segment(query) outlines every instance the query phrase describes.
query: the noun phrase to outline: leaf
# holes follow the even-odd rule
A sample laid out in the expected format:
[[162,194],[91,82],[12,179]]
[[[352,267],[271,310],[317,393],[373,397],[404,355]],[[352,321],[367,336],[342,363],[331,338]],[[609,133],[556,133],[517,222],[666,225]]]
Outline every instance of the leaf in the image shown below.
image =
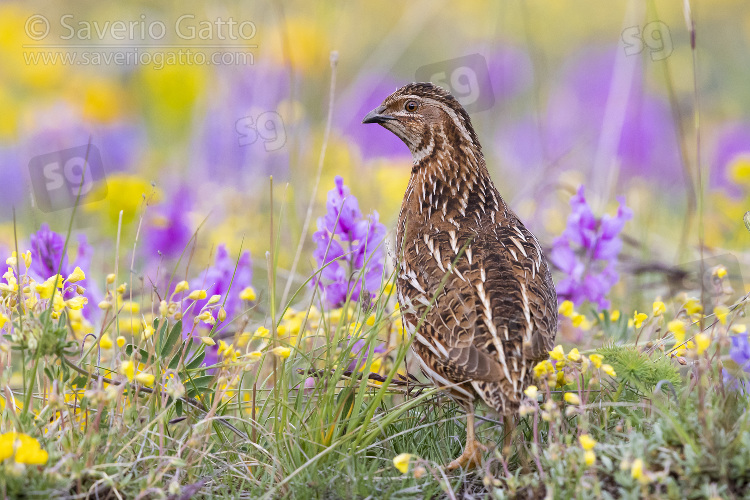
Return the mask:
[[200,393],[204,393],[209,386],[214,377],[213,375],[206,375],[204,376],[196,377],[187,381],[185,385],[186,387],[186,392],[189,397],[193,397]]
[[162,347],[160,352],[162,359],[166,357],[172,350],[174,346],[182,336],[182,321],[178,320],[173,326]]
[[186,370],[194,370],[200,367],[204,360],[206,356],[205,351],[201,351],[191,359],[186,365]]
[[169,363],[168,368],[173,370],[177,369],[183,351],[186,347],[186,343],[183,343],[177,350],[176,354],[173,356]]

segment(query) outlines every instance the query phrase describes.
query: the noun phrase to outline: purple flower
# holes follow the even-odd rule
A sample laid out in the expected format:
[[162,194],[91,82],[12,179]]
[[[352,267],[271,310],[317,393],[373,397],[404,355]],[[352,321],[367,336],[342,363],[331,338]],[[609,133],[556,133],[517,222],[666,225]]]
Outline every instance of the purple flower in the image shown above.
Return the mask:
[[[731,344],[729,354],[731,359],[738,365],[739,369],[746,373],[750,373],[750,342],[747,333],[743,333],[731,337]],[[737,378],[731,374],[726,370],[724,370],[724,382],[731,386],[739,389],[743,378],[741,373]]]
[[587,300],[603,308],[609,307],[609,301],[605,298],[612,286],[617,283],[619,277],[615,267],[622,243],[619,237],[626,221],[632,218],[632,211],[625,206],[623,198],[618,198],[620,205],[616,215],[612,216],[606,214],[599,219],[595,217],[584,196],[584,188],[582,185],[570,201],[571,209],[566,228],[562,235],[554,241],[550,259],[566,276],[557,284],[557,293],[560,300],[570,300],[577,305]]
[[739,160],[750,158],[750,122],[740,122],[728,125],[722,128],[715,139],[714,151],[710,173],[711,185],[721,187],[733,195],[739,195],[741,190],[731,178],[733,165]]
[[252,264],[249,251],[243,252],[238,261],[230,255],[224,244],[218,246],[216,255],[215,264],[206,271],[203,277],[193,280],[191,284],[191,289],[205,289],[207,293],[206,299],[196,301],[191,310],[194,314],[198,314],[202,307],[204,307],[212,295],[221,295],[222,299],[218,304],[222,304],[227,314],[226,322],[231,321],[241,310],[242,301],[239,296],[241,291],[252,284]]
[[385,226],[379,222],[378,212],[373,212],[368,218],[362,215],[357,200],[343,183],[343,179],[338,175],[335,180],[336,187],[328,193],[326,215],[317,219],[318,231],[313,234],[313,241],[317,244],[313,255],[319,267],[323,268],[312,284],[321,288],[325,300],[332,307],[337,307],[346,302],[347,297],[350,293],[352,302],[359,300],[362,291],[376,292],[380,288],[384,264],[384,256],[383,243],[386,231]]
[[[358,340],[353,346],[351,351],[352,359],[346,370],[354,372],[360,370],[366,365],[369,353],[369,347],[366,346],[366,340]],[[385,345],[381,344],[374,347],[373,352],[374,355],[381,354],[386,351]]]
[[[47,224],[43,223],[38,232],[30,236],[30,241],[32,260],[30,271],[35,279],[43,281],[59,272],[65,279],[76,267],[80,267],[88,277],[90,270],[90,264],[93,251],[84,234],[78,234],[78,248],[76,258],[73,263],[69,263],[67,255],[63,253],[66,239],[61,235],[49,229]],[[88,286],[88,278],[76,283],[86,289],[84,296],[88,297],[89,304],[95,304],[99,302],[95,299],[99,296],[93,282]],[[90,306],[83,308],[83,316],[90,320],[94,314],[95,308]],[[65,300],[75,296],[74,290],[70,289],[64,295]]]
[[188,215],[192,202],[188,189],[183,186],[171,195],[168,202],[162,206],[156,208],[146,222],[144,240],[148,257],[154,257],[159,253],[170,259],[177,259],[186,247],[192,236],[192,231],[189,224]]

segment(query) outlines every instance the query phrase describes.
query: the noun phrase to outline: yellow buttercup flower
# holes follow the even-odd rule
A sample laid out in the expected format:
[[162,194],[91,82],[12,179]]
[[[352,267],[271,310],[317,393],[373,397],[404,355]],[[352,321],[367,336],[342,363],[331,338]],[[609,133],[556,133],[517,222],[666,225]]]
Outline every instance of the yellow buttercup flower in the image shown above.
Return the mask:
[[404,474],[408,472],[409,463],[413,455],[406,453],[402,453],[393,458],[393,464],[400,472]]
[[538,363],[535,366],[533,370],[536,377],[541,378],[548,374],[552,374],[555,372],[555,368],[549,360],[545,360]]
[[584,460],[585,464],[589,467],[593,466],[596,462],[596,455],[594,451],[592,450],[586,450],[584,453]]
[[616,377],[616,373],[612,366],[608,364],[603,364],[601,367],[602,371],[606,374],[612,377]]
[[612,322],[616,322],[619,320],[620,316],[620,311],[618,310],[613,310],[610,314],[610,318]]
[[82,309],[84,305],[88,303],[88,298],[81,296],[77,296],[65,301],[65,305],[71,309],[78,310]]
[[120,349],[121,348],[125,345],[126,341],[125,337],[123,336],[118,336],[116,340],[117,345]]
[[568,353],[567,358],[573,362],[577,362],[581,360],[581,356],[577,348],[574,348]]
[[59,289],[62,285],[62,278],[60,275],[56,275],[49,278],[42,283],[34,285],[35,291],[39,294],[40,298],[45,299],[51,298],[54,290],[55,285],[56,281]]

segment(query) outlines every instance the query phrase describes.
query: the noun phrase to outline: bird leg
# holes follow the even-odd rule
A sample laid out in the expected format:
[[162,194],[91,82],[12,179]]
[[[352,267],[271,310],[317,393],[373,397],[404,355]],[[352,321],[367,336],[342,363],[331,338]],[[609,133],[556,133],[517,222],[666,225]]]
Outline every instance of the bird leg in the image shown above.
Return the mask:
[[482,452],[487,452],[487,447],[482,444],[476,439],[474,425],[474,407],[470,402],[467,408],[466,445],[461,456],[449,463],[445,468],[447,470],[454,470],[460,468],[472,468],[481,464]]
[[502,452],[504,456],[509,456],[511,452],[512,439],[513,435],[513,431],[518,424],[517,416],[506,415],[502,417],[503,425],[503,430],[504,434]]

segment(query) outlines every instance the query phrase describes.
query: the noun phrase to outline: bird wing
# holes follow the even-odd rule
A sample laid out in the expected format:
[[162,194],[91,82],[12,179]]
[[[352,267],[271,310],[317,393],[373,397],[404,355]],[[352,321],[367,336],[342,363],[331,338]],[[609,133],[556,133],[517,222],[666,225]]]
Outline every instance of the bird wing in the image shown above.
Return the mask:
[[[535,238],[519,222],[519,226],[498,225],[486,230],[465,234],[460,246],[448,232],[437,232],[417,243],[411,260],[415,265],[406,270],[400,283],[404,289],[402,293],[408,297],[418,297],[422,307],[405,319],[413,327],[424,317],[416,335],[415,347],[423,351],[449,380],[499,381],[523,378],[530,368],[529,362],[545,358],[552,347],[556,325],[556,300],[548,269]],[[435,301],[425,314],[424,309],[429,301]]]

